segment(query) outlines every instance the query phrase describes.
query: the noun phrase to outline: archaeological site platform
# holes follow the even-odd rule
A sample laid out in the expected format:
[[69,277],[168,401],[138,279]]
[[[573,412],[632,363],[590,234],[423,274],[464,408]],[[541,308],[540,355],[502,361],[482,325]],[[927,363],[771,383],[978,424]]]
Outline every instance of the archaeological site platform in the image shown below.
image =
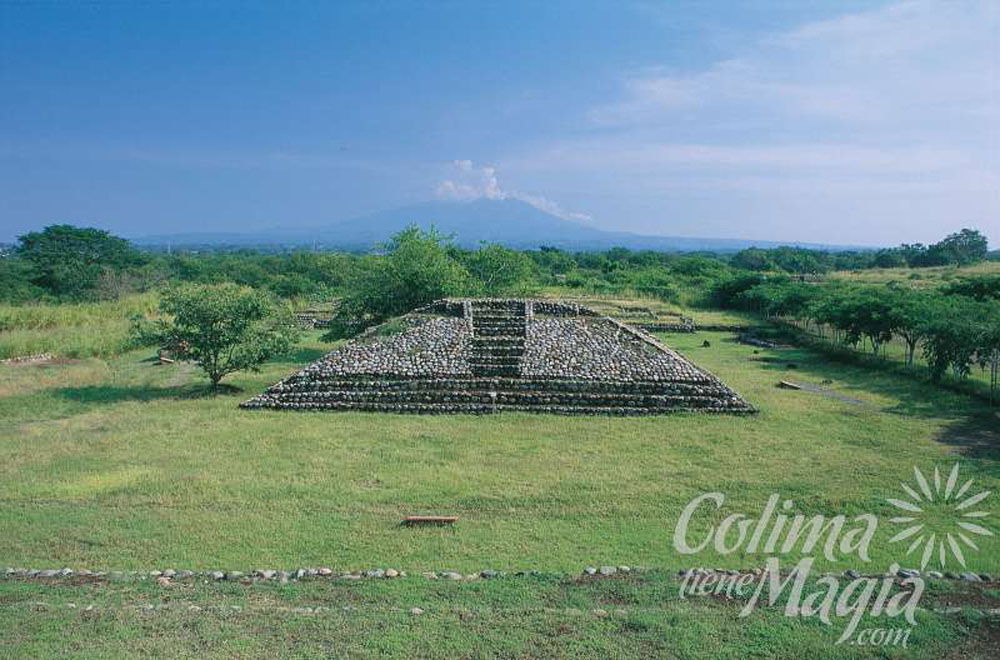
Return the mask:
[[756,410],[716,377],[697,366],[644,331],[600,315],[581,305],[548,300],[500,299],[444,299],[370,329],[242,405],[246,409],[329,410],[354,410],[428,414],[453,413],[488,414],[515,411],[576,415],[647,415],[683,411],[748,414]]

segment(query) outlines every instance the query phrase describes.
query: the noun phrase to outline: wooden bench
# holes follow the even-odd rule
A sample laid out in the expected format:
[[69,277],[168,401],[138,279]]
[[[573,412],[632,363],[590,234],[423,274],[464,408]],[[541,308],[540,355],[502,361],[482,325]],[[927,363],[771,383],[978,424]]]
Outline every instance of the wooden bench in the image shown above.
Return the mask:
[[458,520],[458,516],[432,516],[412,515],[404,518],[402,524],[406,525],[435,524],[441,525],[448,524],[452,524]]

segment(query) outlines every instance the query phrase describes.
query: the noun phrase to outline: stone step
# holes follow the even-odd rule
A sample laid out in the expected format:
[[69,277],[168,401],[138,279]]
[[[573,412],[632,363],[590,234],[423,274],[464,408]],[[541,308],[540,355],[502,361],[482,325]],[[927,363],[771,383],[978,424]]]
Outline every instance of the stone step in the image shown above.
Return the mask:
[[523,392],[497,392],[481,391],[459,392],[452,391],[400,392],[337,391],[286,395],[276,402],[282,404],[349,402],[392,403],[438,403],[497,404],[518,406],[549,405],[596,407],[604,406],[641,408],[656,408],[686,406],[692,408],[712,407],[725,402],[716,397],[696,397],[649,395],[621,395],[585,393]]
[[491,310],[473,310],[473,318],[486,318],[523,319],[527,318],[523,311]]
[[279,395],[296,392],[350,391],[358,390],[412,392],[431,391],[490,391],[569,392],[660,395],[718,396],[727,396],[731,392],[722,386],[697,383],[618,382],[552,379],[527,376],[516,378],[467,377],[428,379],[390,379],[378,380],[368,377],[349,379],[344,378],[319,381],[306,380],[290,383],[268,390],[267,394]]
[[474,328],[474,333],[481,337],[503,337],[512,339],[526,336],[526,327],[498,326],[484,326]]
[[472,367],[472,373],[477,376],[483,377],[490,376],[498,376],[515,377],[520,374],[520,368],[516,365],[477,365]]
[[[653,414],[667,414],[675,412],[734,413],[749,413],[751,410],[740,410],[723,407],[701,408],[683,408],[679,407],[658,409],[629,407],[625,406],[595,406],[517,405],[468,404],[462,403],[446,404],[442,403],[406,404],[362,402],[347,402],[334,401],[319,403],[305,403],[290,405],[287,409],[302,411],[356,411],[421,414],[491,414],[505,412],[524,412],[545,414],[580,415],[643,416]],[[249,408],[267,408],[268,406],[244,405]]]
[[521,362],[521,356],[516,354],[480,353],[478,354],[474,353],[469,360],[470,366],[481,364],[517,364]]
[[479,337],[473,336],[471,339],[472,346],[477,347],[524,347],[525,343],[524,337]]
[[489,350],[478,350],[474,348],[472,352],[474,359],[478,357],[487,357],[491,356],[502,357],[511,357],[518,358],[522,357],[525,351],[524,348],[509,348]]
[[513,321],[509,319],[485,319],[473,318],[473,328],[484,327],[525,327],[527,323]]

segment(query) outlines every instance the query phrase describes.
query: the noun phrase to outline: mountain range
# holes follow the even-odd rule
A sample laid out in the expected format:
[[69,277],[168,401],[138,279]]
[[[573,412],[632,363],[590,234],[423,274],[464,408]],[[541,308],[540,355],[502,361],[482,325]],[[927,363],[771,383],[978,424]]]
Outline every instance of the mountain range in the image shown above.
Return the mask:
[[564,219],[516,199],[480,199],[470,201],[452,202],[426,202],[375,213],[318,227],[278,228],[242,233],[190,233],[137,237],[132,241],[141,246],[229,246],[234,247],[297,246],[367,252],[411,224],[425,230],[433,227],[439,232],[453,237],[456,243],[464,247],[474,247],[485,241],[520,249],[530,249],[547,246],[576,251],[604,250],[619,246],[633,250],[730,252],[756,246],[764,248],[788,245],[818,249],[845,249],[845,246],[735,239],[697,238],[648,235],[599,229],[579,222]]

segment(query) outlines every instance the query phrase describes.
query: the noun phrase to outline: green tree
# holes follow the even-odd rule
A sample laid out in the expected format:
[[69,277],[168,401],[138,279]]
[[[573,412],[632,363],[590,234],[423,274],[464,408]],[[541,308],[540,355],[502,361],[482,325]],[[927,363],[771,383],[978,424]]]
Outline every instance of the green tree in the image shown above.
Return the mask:
[[255,371],[267,360],[288,352],[298,337],[299,331],[289,308],[277,303],[265,292],[228,283],[212,285],[185,285],[168,290],[161,299],[160,310],[171,319],[159,322],[156,338],[184,347],[183,359],[194,362],[204,371],[215,389],[223,377],[233,372],[248,370]]
[[984,306],[986,312],[980,319],[980,331],[976,350],[977,360],[984,369],[988,367],[990,371],[990,385],[991,403],[995,403],[997,399],[997,392],[1000,387],[1000,302],[993,302]]
[[981,305],[969,300],[957,298],[943,298],[941,302],[925,320],[921,328],[923,352],[931,371],[932,380],[939,381],[949,367],[956,378],[963,378],[970,373],[982,331],[979,321],[983,309]]
[[525,253],[509,249],[496,244],[484,244],[480,249],[466,254],[463,259],[464,265],[473,279],[478,292],[488,296],[494,296],[507,293],[523,294],[530,290],[533,279],[533,262]]
[[34,272],[29,261],[10,253],[0,255],[0,301],[19,303],[37,300],[42,297],[45,292],[33,284]]
[[906,367],[913,366],[917,346],[924,336],[925,330],[925,320],[933,316],[937,305],[941,304],[941,296],[905,288],[890,287],[884,293],[883,297],[887,306],[888,321],[892,334],[902,339],[906,347],[904,359]]
[[757,248],[747,248],[737,253],[732,259],[732,265],[737,268],[754,271],[761,271],[774,270],[776,266],[768,250]]
[[968,296],[983,301],[992,299],[1000,301],[1000,275],[983,275],[960,279],[944,287],[943,292],[947,294]]
[[448,254],[446,238],[433,230],[425,233],[414,225],[396,234],[384,247],[384,254],[370,257],[364,262],[359,274],[349,288],[351,292],[338,306],[330,329],[323,339],[332,340],[353,335],[365,328],[439,299],[469,292],[471,280],[468,271]]
[[988,242],[985,236],[976,230],[965,228],[960,231],[949,236],[929,248],[929,252],[939,256],[944,262],[959,265],[965,265],[985,260],[988,252]]
[[121,270],[140,265],[144,260],[143,255],[136,250],[125,240],[102,230],[91,228],[78,228],[71,225],[52,225],[39,232],[32,232],[18,237],[17,255],[31,263],[34,275],[32,283],[57,297],[76,299],[86,298],[93,292],[104,269]]

